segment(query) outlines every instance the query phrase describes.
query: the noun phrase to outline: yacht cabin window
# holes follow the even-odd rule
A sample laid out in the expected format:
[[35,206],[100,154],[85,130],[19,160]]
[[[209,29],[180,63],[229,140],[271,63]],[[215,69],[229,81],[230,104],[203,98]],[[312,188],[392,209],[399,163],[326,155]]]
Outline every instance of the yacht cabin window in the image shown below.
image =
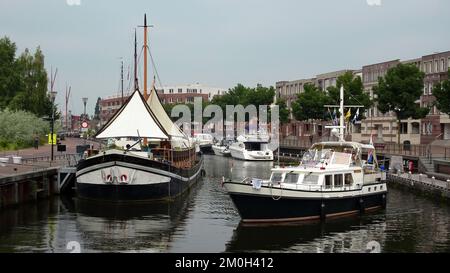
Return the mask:
[[343,174],[335,174],[334,177],[334,187],[342,187],[343,185]]
[[325,188],[328,189],[332,188],[332,175],[326,175],[325,178]]
[[299,174],[297,173],[290,173],[286,174],[284,182],[287,183],[297,183],[299,178]]
[[271,178],[271,182],[274,183],[278,183],[282,181],[282,173],[273,173]]
[[303,184],[316,185],[318,184],[319,176],[315,174],[306,174],[304,175]]
[[352,186],[353,182],[353,178],[351,173],[346,173],[344,176],[344,180],[345,186]]

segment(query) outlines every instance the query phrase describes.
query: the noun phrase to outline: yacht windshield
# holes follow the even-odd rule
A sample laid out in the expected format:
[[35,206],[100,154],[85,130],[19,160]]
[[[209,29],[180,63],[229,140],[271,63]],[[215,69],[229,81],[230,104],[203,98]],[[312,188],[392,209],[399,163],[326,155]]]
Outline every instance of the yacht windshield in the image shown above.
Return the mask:
[[271,179],[272,184],[273,182],[278,183],[282,181],[282,173],[273,173]]
[[305,153],[302,158],[302,163],[307,165],[312,164],[322,163],[330,159],[334,151],[331,149],[311,149]]

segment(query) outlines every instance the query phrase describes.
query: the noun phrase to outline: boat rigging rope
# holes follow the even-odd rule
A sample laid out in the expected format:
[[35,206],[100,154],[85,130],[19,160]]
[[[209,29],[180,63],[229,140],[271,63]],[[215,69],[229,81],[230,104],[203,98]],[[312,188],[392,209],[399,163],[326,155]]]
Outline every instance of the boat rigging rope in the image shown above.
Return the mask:
[[156,64],[152,55],[150,48],[150,46],[147,47],[148,51],[152,64],[153,67],[155,72],[156,77],[158,80],[159,84],[162,89],[163,86],[161,80],[159,76],[159,74],[156,67]]

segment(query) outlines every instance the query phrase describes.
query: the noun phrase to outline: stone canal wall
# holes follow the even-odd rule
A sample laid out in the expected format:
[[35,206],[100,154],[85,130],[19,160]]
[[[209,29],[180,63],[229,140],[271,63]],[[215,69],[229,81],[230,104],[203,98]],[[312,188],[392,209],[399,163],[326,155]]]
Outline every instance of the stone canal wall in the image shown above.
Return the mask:
[[59,194],[58,175],[58,171],[59,167],[53,167],[37,171],[32,171],[10,176],[0,178],[0,209],[5,207],[12,206],[39,199],[46,198],[54,194]]
[[414,192],[426,194],[431,196],[440,200],[450,201],[450,181],[443,181],[431,178],[424,175],[414,175],[406,173],[404,174],[391,174],[387,173],[388,186],[397,186],[403,188],[408,189]]

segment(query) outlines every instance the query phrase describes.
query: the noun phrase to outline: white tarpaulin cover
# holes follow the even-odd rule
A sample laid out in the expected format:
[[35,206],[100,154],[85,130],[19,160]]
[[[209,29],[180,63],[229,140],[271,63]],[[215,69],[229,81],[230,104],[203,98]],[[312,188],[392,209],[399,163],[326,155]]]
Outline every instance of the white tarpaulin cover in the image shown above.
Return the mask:
[[155,115],[157,119],[168,134],[173,137],[187,138],[187,137],[177,125],[173,123],[169,116],[168,116],[161,103],[154,88],[152,88],[152,89],[147,100],[147,102],[150,107],[150,108]]
[[168,139],[168,136],[146,103],[139,91],[135,91],[128,100],[117,112],[99,132],[96,136],[96,138],[108,138],[131,137],[143,137],[159,139]]

